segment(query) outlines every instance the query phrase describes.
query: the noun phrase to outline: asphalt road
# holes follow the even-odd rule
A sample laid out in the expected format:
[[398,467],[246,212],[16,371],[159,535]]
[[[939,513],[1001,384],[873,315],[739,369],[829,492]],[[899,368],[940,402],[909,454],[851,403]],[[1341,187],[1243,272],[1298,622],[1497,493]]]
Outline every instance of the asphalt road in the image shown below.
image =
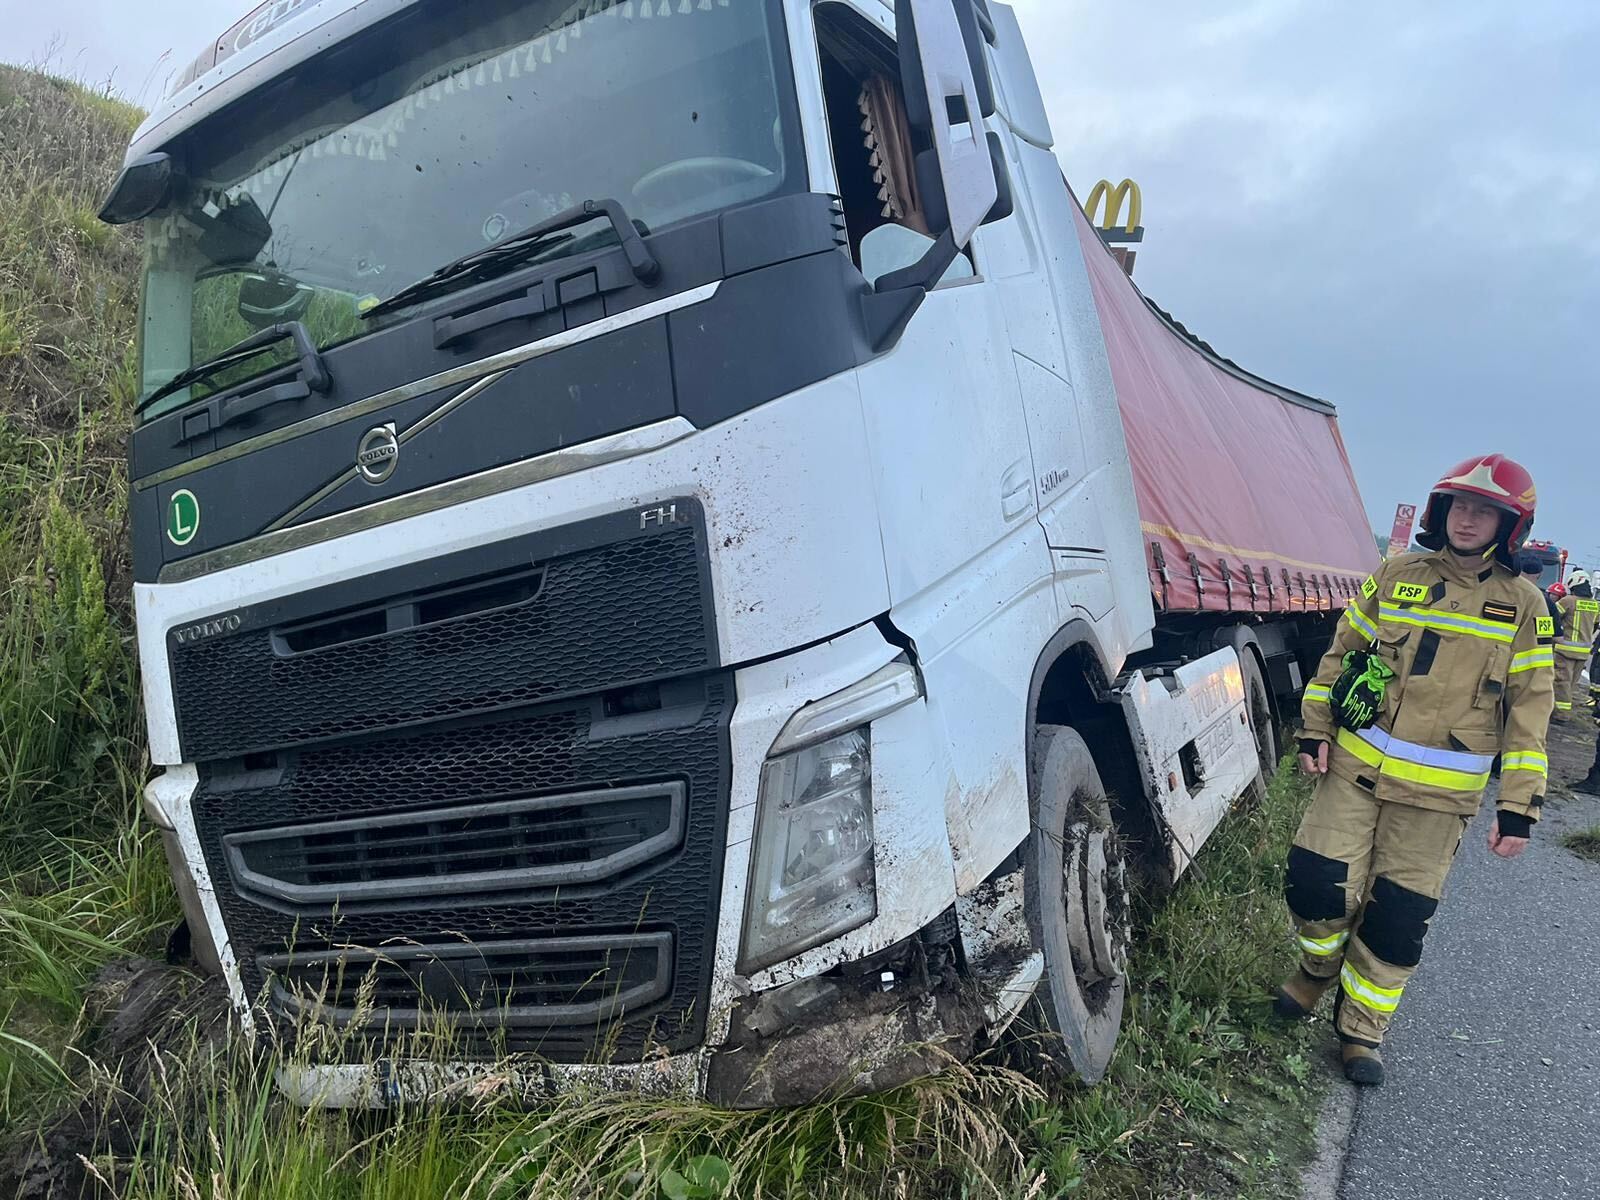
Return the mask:
[[[1386,1086],[1360,1092],[1338,1195],[1342,1200],[1600,1200],[1600,864],[1582,861],[1560,844],[1560,834],[1600,824],[1600,797],[1552,798],[1527,853],[1510,863],[1491,856],[1485,844],[1493,807],[1489,798],[1467,835],[1426,942],[1423,962],[1408,988],[1385,1045]],[[1553,772],[1568,779],[1581,775],[1593,753],[1593,734],[1575,731],[1552,744]]]

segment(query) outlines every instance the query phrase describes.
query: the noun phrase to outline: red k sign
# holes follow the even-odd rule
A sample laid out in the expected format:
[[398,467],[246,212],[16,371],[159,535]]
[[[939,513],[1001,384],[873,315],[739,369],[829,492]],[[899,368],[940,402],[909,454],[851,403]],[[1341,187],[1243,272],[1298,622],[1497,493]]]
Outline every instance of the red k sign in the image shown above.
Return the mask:
[[1386,556],[1390,557],[1405,552],[1409,544],[1416,513],[1416,505],[1401,503],[1397,507]]

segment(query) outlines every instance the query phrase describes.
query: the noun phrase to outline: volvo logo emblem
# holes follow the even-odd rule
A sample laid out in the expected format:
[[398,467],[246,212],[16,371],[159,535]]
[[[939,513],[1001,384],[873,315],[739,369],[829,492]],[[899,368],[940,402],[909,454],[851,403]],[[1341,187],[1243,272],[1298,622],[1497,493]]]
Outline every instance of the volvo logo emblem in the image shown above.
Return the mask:
[[372,428],[364,434],[358,445],[356,455],[356,466],[363,479],[372,484],[379,484],[391,476],[397,466],[399,447],[394,424],[389,424]]
[[174,628],[171,632],[175,641],[180,644],[190,644],[224,634],[236,632],[242,624],[242,616],[236,612],[221,617],[207,620],[184,627]]

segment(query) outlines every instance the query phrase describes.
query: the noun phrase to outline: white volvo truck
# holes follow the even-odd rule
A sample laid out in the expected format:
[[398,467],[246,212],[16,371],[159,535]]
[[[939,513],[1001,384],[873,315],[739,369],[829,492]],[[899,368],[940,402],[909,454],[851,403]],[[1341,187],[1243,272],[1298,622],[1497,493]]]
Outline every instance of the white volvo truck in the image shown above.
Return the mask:
[[[532,1091],[584,1077],[759,1106],[890,1085],[982,1047],[1033,998],[1087,1081],[1106,1069],[1124,1002],[1129,880],[1170,881],[1277,754],[1274,720],[1372,556],[1370,535],[1330,573],[1267,528],[1238,533],[1159,513],[1161,489],[1271,516],[1282,480],[1334,479],[1302,503],[1363,521],[1329,406],[1244,373],[1147,306],[1103,248],[1065,185],[1024,39],[1009,8],[965,0],[276,0],[214,41],[137,132],[102,217],[141,224],[146,258],[138,351],[143,390],[129,452],[137,625],[153,763],[145,810],[164,832],[197,961],[222,976],[246,1028],[334,1026],[343,1046],[281,1077],[305,1103],[377,1104],[502,1064]],[[1270,444],[1209,446],[1159,409],[1194,413],[1206,387],[1288,413],[1308,460]],[[416,1035],[443,1024],[455,1039],[443,1063],[416,1051]],[[1175,464],[1134,445],[1138,422],[1151,439],[1178,438]],[[1236,464],[1229,479],[1209,478],[1190,453]]]

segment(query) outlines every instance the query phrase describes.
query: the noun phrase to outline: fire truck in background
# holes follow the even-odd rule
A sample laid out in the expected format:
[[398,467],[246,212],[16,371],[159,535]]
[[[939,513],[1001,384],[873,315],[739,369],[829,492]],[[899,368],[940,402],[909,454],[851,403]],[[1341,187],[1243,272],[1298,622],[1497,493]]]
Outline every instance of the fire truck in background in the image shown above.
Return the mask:
[[1544,567],[1537,583],[1543,589],[1563,580],[1565,576],[1568,557],[1568,551],[1549,541],[1539,540],[1529,540],[1524,543],[1522,554],[1536,556]]

